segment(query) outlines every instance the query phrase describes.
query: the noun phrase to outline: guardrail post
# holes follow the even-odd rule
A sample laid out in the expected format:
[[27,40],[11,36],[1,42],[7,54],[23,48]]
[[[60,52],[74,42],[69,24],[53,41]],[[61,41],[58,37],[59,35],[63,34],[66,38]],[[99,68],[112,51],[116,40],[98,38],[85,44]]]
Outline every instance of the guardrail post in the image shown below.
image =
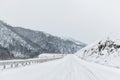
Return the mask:
[[6,65],[3,65],[3,69],[6,69]]

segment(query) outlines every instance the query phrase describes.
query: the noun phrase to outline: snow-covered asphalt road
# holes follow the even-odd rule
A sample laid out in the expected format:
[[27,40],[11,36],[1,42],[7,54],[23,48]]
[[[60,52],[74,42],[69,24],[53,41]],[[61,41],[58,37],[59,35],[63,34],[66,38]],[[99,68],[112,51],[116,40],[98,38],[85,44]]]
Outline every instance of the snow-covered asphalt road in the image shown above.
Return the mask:
[[13,69],[1,72],[0,73],[0,80],[120,80],[120,71],[119,69],[111,68],[97,64],[91,62],[87,62],[80,59],[76,56],[71,54],[69,55],[68,55],[61,59],[53,61],[37,64],[34,65],[21,68]]

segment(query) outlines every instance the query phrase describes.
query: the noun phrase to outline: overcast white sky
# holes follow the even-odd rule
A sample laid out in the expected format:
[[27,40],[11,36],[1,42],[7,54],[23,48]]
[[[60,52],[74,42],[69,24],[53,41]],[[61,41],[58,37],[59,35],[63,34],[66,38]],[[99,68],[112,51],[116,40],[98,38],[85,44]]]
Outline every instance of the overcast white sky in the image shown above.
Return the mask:
[[4,20],[6,22],[11,25],[24,27],[36,30],[45,31],[45,32],[60,36],[64,36],[71,37],[86,43],[91,43],[97,40],[103,36],[112,32],[120,32],[120,1],[118,0],[0,0],[0,20]]

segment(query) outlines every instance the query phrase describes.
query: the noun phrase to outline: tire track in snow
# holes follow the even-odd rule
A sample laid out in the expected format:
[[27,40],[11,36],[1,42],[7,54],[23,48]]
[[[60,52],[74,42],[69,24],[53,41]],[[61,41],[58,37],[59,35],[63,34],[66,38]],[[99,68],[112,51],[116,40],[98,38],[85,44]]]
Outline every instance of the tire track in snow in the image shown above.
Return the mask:
[[74,55],[73,57],[75,61],[73,62],[76,62],[76,66],[75,67],[77,68],[74,68],[79,70],[78,74],[80,72],[82,71],[78,69],[81,67],[82,70],[85,70],[82,72],[88,76],[90,80],[100,80],[91,70],[84,65],[80,63],[80,61],[78,57]]

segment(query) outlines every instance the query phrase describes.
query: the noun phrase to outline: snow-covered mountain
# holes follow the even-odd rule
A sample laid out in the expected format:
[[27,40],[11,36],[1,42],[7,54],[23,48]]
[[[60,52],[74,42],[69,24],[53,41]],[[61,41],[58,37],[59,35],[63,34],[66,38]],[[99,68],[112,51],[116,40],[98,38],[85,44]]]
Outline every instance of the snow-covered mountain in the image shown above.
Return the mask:
[[[31,41],[27,40],[14,31],[13,27],[12,27],[1,21],[0,22],[0,46],[3,48],[7,49],[8,52],[9,50],[9,54],[13,56],[11,57],[20,58],[25,58],[34,57],[36,55],[36,56],[40,53],[38,51],[40,50],[38,49],[36,44],[32,44]],[[6,56],[4,52],[3,54],[1,51],[2,56],[1,57],[0,55],[0,59],[4,57],[3,56]],[[33,55],[34,53],[34,56]],[[9,56],[8,57],[9,59]]]
[[93,61],[97,63],[103,64],[109,66],[120,67],[120,34],[110,34],[109,36],[94,43],[93,44],[86,47],[77,52],[76,55],[77,55],[83,59],[90,61]]
[[75,42],[68,40],[62,40],[61,38],[53,36],[49,34],[42,32],[38,31],[34,31],[22,28],[16,28],[11,26],[7,24],[2,21],[0,21],[0,59],[4,59],[17,58],[30,58],[37,57],[39,54],[44,53],[74,53],[79,50],[86,45],[84,44],[76,44]]
[[35,31],[31,30],[18,27],[14,28],[16,32],[17,32],[21,35],[27,38],[37,44],[43,49],[43,53],[74,53],[81,49],[81,48],[85,47],[86,44],[83,43],[79,41],[77,43],[74,41],[67,39],[66,40],[59,37],[54,36],[40,31]]

